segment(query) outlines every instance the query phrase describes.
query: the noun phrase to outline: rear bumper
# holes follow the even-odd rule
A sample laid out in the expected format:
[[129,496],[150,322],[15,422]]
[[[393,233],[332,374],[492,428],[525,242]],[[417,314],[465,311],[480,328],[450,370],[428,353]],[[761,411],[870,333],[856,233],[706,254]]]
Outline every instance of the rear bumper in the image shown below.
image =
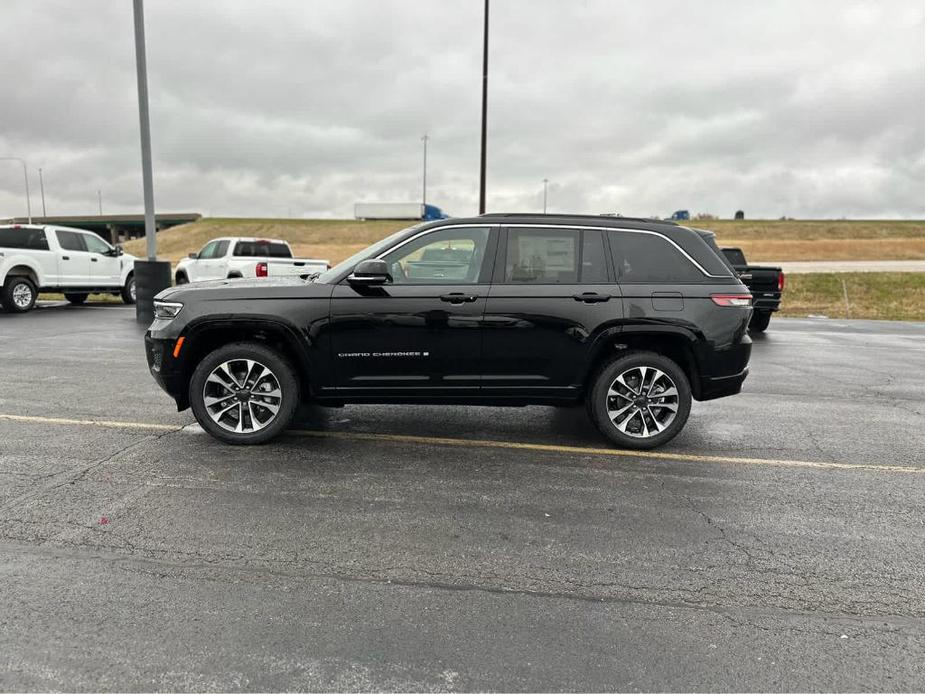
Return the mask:
[[748,375],[752,341],[748,334],[743,334],[735,343],[712,352],[699,379],[699,388],[695,395],[697,400],[709,400],[736,394],[741,391],[742,384]]
[[781,299],[781,293],[776,291],[752,291],[753,301],[753,309],[759,311],[775,311],[779,310]]
[[727,376],[703,378],[701,382],[701,391],[699,401],[710,400],[737,394],[741,391],[743,382],[747,378],[750,368],[746,366],[741,372]]

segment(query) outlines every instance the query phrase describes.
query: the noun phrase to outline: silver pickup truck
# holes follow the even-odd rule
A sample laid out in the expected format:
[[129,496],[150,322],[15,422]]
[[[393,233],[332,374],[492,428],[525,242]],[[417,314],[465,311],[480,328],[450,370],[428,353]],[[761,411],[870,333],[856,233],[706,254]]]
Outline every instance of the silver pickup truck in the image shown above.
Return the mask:
[[175,284],[230,278],[250,278],[296,276],[306,277],[327,270],[330,266],[328,261],[323,259],[295,258],[288,243],[282,240],[241,237],[224,237],[211,240],[197,253],[193,253],[178,263],[174,273]]

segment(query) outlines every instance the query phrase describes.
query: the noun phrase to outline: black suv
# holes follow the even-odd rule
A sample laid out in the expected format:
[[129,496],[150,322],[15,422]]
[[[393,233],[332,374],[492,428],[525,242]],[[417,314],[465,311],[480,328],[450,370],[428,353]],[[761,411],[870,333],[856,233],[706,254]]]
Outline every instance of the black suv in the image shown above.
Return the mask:
[[568,405],[583,401],[596,426],[621,448],[651,448],[669,441],[685,426],[693,399],[706,400],[738,393],[747,374],[751,343],[746,331],[751,313],[751,295],[720,255],[711,236],[668,222],[617,217],[494,214],[422,224],[399,231],[318,276],[280,280],[220,280],[167,289],[155,298],[155,319],[145,337],[150,372],[182,410],[191,406],[198,422],[214,437],[232,444],[261,443],[285,431],[301,401],[336,406],[348,403],[462,403],[484,405]]

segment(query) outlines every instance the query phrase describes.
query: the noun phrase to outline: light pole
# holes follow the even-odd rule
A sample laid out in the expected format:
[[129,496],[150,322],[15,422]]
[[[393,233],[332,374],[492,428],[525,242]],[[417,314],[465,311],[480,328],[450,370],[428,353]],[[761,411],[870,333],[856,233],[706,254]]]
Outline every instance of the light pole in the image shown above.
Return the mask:
[[102,216],[103,212],[102,211],[102,202],[101,191],[102,190],[98,189],[98,200],[99,212],[99,216]]
[[425,133],[422,138],[423,144],[423,172],[422,205],[426,206],[427,192],[427,143],[429,138],[427,134]]
[[26,161],[18,157],[6,156],[8,157],[0,157],[0,160],[17,161],[22,165],[24,178],[27,209],[27,215],[28,223],[32,224],[31,205]]
[[42,206],[43,217],[47,217],[45,202],[45,198],[44,189],[42,168],[40,167],[38,170],[39,176]]
[[484,11],[483,52],[482,81],[481,137],[480,182],[479,214],[484,214],[486,210],[486,140],[487,118],[487,96],[488,74],[488,46],[489,18],[489,0],[485,0]]
[[543,191],[543,214],[546,214],[547,210],[547,199],[548,179],[544,178],[543,181],[544,188]]
[[169,262],[158,262],[156,256],[156,223],[154,207],[152,162],[145,43],[143,0],[133,0],[134,33],[141,146],[143,190],[145,213],[145,228],[147,261],[136,260],[134,264],[134,278],[136,290],[136,321],[149,324],[153,319],[153,300],[155,295],[171,285],[170,266]]

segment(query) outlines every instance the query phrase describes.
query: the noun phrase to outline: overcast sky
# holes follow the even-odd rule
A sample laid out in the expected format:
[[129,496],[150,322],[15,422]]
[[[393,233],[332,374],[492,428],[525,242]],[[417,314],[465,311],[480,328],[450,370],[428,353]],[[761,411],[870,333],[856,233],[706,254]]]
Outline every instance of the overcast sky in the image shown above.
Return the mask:
[[[542,210],[542,179],[549,178],[549,211],[664,216],[679,208],[729,217],[740,208],[751,218],[925,217],[925,1],[825,1],[493,0],[490,33],[488,211]],[[420,201],[422,134],[429,133],[428,199],[455,216],[478,212],[482,0],[146,0],[156,207],[160,211],[197,211],[214,216],[349,217],[356,201]],[[41,214],[37,168],[43,168],[48,214],[96,214],[98,189],[102,189],[104,213],[141,212],[142,205],[131,0],[1,0],[0,5],[0,154],[28,160],[34,213]],[[0,162],[0,217],[25,214],[22,175],[14,162]]]

